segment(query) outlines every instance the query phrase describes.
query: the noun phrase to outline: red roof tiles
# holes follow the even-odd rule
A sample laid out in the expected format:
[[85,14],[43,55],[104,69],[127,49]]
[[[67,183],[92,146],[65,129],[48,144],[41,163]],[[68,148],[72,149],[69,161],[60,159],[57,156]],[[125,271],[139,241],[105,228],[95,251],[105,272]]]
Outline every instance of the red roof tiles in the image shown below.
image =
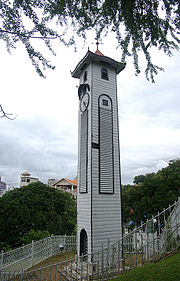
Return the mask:
[[71,180],[70,180],[66,178],[64,178],[65,180],[76,186],[77,186],[77,179]]
[[101,56],[105,56],[97,49],[95,53],[96,54]]

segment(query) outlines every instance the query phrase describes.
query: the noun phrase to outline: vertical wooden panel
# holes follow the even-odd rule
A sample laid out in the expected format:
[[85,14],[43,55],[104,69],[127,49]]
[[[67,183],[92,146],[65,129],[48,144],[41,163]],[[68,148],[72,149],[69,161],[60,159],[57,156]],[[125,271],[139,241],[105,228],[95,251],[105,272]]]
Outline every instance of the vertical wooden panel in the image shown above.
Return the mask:
[[100,193],[113,193],[114,189],[113,184],[114,180],[114,176],[113,149],[113,124],[112,107],[112,103],[109,97],[105,95],[102,95],[99,100],[99,142],[100,146],[99,153],[99,171],[100,185],[99,189]]
[[87,176],[88,168],[87,170],[88,164],[88,110],[87,110],[81,114],[81,129],[80,148],[80,152],[81,150],[80,157],[80,187],[79,189],[80,193],[86,193],[87,191]]

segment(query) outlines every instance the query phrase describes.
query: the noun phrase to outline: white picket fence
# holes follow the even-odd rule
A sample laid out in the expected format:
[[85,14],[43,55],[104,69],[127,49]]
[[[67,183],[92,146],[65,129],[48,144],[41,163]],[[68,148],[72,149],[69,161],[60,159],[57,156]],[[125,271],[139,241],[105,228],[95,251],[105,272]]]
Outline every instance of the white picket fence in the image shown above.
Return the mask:
[[[10,271],[2,270],[0,276],[0,281],[5,281],[9,280],[14,281],[21,281],[25,280],[32,281],[40,281],[89,280],[108,280],[135,267],[141,266],[148,262],[157,260],[162,256],[180,247],[180,197],[179,200],[169,207],[136,228],[131,232],[127,234],[119,241],[113,244],[108,238],[107,245],[103,244],[100,250],[94,253],[79,257],[77,255],[75,258],[33,270],[28,270],[26,271],[23,269],[15,271],[11,270]],[[58,245],[64,245],[63,240],[59,240]],[[53,247],[49,247],[53,251]]]

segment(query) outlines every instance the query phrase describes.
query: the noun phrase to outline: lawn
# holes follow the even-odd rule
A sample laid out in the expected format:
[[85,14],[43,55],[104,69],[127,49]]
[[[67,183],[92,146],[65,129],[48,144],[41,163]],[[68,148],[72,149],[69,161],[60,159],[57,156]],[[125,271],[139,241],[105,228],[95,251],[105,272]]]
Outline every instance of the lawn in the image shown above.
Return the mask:
[[[68,261],[72,258],[74,262],[75,252],[70,252],[72,253],[62,253],[62,254],[51,257],[37,264],[25,271],[24,275],[23,276],[23,280],[29,281],[33,281],[50,280],[55,281],[62,280],[60,281],[67,280],[63,274],[61,274],[61,273],[65,267],[66,268],[71,262]],[[7,279],[9,280],[18,281],[22,280],[21,274],[19,274],[14,277],[11,279]]]
[[53,256],[35,265],[31,268],[30,268],[26,271],[29,271],[37,269],[42,267],[49,266],[49,265],[59,263],[64,261],[69,260],[75,257],[75,252],[71,252],[67,253],[63,253],[55,256]]
[[180,250],[178,250],[172,255],[163,259],[160,261],[156,263],[150,264],[145,265],[145,266],[134,269],[127,272],[117,277],[112,279],[114,281],[180,281]]

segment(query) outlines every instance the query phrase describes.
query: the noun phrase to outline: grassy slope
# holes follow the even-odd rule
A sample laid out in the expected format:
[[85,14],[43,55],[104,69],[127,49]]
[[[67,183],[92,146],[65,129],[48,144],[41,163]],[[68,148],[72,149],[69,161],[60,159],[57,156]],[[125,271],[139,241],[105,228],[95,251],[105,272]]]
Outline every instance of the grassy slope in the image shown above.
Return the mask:
[[54,256],[51,257],[35,265],[31,268],[30,268],[26,271],[29,271],[41,268],[42,267],[51,266],[49,265],[59,263],[61,262],[72,259],[75,257],[75,252],[72,252],[68,253],[64,253]]
[[119,276],[119,277],[112,279],[114,281],[142,281],[180,281],[180,249],[179,251],[175,253],[171,256],[164,259],[154,264],[149,264],[142,267],[137,268]]

